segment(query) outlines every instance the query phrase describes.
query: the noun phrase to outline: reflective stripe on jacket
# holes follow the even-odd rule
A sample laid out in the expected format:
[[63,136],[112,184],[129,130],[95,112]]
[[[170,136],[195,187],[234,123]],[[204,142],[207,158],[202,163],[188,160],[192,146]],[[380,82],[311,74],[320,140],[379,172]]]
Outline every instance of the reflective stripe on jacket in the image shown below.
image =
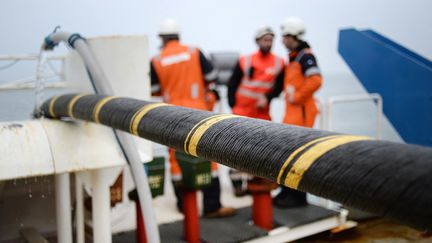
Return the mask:
[[199,49],[190,47],[181,44],[177,41],[169,41],[159,55],[153,58],[152,62],[159,79],[163,101],[175,105],[206,110],[208,106],[206,105],[205,98],[205,82],[202,73],[199,58]]
[[[257,101],[260,96],[269,92],[273,87],[275,78],[279,72],[283,69],[284,63],[283,59],[271,53],[267,55],[263,55],[261,52],[257,52],[251,55],[243,56],[240,59],[240,64],[243,74],[243,78],[236,93],[235,104],[232,110],[234,114],[256,118],[270,120],[269,110],[269,106],[259,110],[256,106]],[[252,76],[250,75],[252,68],[253,70]]]

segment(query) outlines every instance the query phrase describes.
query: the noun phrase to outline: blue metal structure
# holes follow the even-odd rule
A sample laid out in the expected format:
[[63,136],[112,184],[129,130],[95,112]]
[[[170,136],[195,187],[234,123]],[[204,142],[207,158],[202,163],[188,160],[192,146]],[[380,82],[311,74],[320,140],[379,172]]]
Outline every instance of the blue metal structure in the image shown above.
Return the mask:
[[404,140],[410,143],[432,146],[432,62],[372,30],[367,30],[359,31],[355,29],[342,29],[339,34],[339,41],[338,50],[341,55],[368,92],[378,93],[383,97],[384,109],[385,114]]

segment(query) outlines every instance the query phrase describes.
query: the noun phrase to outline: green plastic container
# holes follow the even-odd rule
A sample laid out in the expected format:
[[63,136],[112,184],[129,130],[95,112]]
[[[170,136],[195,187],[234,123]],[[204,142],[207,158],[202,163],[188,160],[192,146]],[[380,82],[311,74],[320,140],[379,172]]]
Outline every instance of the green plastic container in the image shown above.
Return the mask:
[[165,158],[163,157],[155,157],[152,161],[144,164],[147,173],[149,184],[153,198],[164,194],[165,169]]
[[182,152],[176,151],[176,158],[178,161],[182,171],[182,181],[185,187],[189,189],[201,189],[210,185],[211,181],[211,162],[204,159],[188,155]]

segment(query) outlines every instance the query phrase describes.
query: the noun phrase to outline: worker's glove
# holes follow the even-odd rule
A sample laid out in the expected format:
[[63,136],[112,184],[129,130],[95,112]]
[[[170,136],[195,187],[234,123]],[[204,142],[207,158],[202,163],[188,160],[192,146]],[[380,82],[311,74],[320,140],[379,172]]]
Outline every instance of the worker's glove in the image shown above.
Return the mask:
[[294,86],[290,85],[288,85],[286,89],[286,93],[287,99],[289,103],[293,103],[294,102],[295,88]]
[[266,96],[264,95],[260,95],[258,98],[256,105],[257,108],[259,109],[263,109],[268,106],[268,101]]

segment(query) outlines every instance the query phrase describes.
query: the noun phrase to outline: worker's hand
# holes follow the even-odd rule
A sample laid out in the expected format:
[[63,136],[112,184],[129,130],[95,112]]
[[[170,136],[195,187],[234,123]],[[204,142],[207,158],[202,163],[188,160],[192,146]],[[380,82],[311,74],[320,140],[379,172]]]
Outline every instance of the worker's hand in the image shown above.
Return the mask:
[[267,97],[264,95],[260,95],[260,96],[257,101],[256,107],[259,109],[265,109],[263,108],[267,107],[268,103]]
[[294,101],[295,87],[291,85],[287,85],[289,86],[286,89],[286,91],[287,99],[289,103],[293,103]]

